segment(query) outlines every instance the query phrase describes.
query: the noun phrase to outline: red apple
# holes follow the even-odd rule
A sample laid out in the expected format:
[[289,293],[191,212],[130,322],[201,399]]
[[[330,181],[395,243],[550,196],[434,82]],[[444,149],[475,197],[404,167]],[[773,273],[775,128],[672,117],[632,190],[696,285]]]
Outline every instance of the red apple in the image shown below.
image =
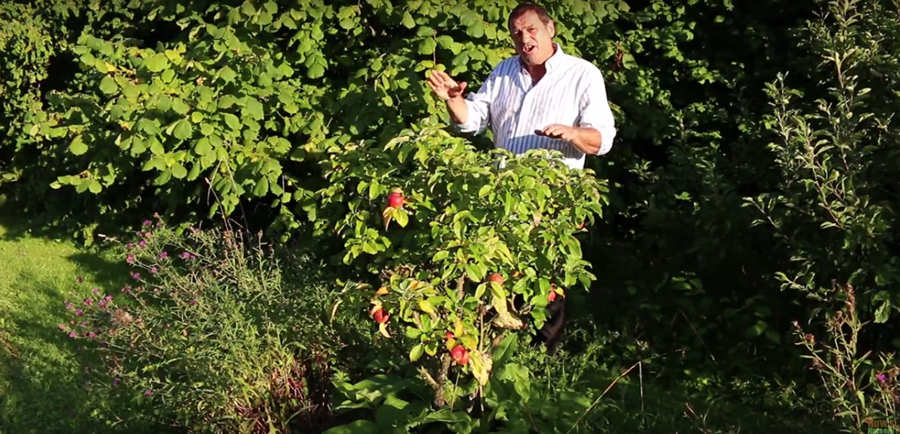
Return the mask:
[[447,330],[445,337],[447,340],[452,339],[456,336],[451,332]]
[[468,351],[462,345],[458,345],[451,350],[451,355],[452,359],[458,363],[458,364],[463,365],[467,363],[469,359]]
[[466,365],[469,361],[469,354],[466,350],[466,353],[465,351],[457,362],[460,365]]
[[552,289],[548,296],[549,301],[552,302],[556,299],[557,295],[557,293],[553,290]]
[[396,189],[390,193],[388,197],[388,203],[390,207],[395,208],[402,208],[404,203],[404,198],[402,192],[398,189]]
[[504,278],[498,273],[494,273],[490,275],[489,280],[491,282],[495,282],[501,285],[504,283]]
[[385,323],[389,320],[390,316],[390,314],[384,313],[383,309],[379,309],[373,313],[373,319],[378,323]]

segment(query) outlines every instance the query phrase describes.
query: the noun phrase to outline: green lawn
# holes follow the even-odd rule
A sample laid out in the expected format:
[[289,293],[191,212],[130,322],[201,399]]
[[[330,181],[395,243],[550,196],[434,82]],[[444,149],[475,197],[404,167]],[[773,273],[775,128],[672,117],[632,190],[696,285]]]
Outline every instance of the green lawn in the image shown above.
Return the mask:
[[74,356],[77,348],[57,327],[65,320],[64,300],[76,284],[77,276],[84,276],[83,284],[112,289],[121,286],[127,270],[106,255],[80,248],[71,242],[55,240],[49,235],[35,235],[26,229],[28,220],[0,203],[0,320],[0,433],[54,433],[107,432],[106,427],[90,425],[91,399],[89,392],[79,387],[79,368]]

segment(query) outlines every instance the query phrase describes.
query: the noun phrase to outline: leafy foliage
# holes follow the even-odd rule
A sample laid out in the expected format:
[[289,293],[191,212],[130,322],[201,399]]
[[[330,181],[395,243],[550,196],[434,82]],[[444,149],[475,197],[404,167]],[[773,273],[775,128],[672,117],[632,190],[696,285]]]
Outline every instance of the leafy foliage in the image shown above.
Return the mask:
[[[104,396],[109,405],[96,411],[109,425],[136,428],[155,426],[181,427],[206,432],[234,432],[251,433],[314,429],[330,424],[326,410],[331,360],[340,340],[334,327],[318,321],[326,317],[316,314],[318,306],[325,306],[327,290],[309,273],[304,281],[294,278],[286,284],[282,262],[274,259],[273,252],[243,232],[192,229],[180,237],[160,221],[147,221],[133,242],[118,245],[123,260],[132,268],[129,284],[119,290],[81,287],[66,304],[71,323],[60,326],[60,331],[85,347],[84,359],[97,358],[101,364],[86,363],[86,380],[95,396]],[[301,260],[292,263],[311,270],[309,262]]]

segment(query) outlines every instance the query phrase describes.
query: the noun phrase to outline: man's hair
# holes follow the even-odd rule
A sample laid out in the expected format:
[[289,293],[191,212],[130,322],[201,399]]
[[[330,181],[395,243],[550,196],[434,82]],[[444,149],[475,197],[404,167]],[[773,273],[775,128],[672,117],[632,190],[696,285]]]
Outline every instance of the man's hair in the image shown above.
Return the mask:
[[552,20],[545,8],[534,3],[526,2],[518,5],[512,10],[509,16],[507,25],[510,29],[513,21],[530,12],[537,14],[542,23],[546,25]]

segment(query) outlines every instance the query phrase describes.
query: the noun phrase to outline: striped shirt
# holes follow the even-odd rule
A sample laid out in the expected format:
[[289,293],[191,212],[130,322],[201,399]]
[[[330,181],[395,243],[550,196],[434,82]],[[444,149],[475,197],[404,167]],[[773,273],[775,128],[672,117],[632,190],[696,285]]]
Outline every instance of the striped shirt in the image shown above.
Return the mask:
[[519,55],[503,60],[491,73],[477,93],[469,93],[465,100],[468,110],[466,123],[456,124],[456,129],[463,133],[482,134],[490,124],[494,137],[495,147],[506,149],[518,156],[531,149],[542,148],[559,150],[563,154],[565,163],[570,167],[580,169],[584,168],[585,154],[568,142],[535,134],[535,130],[539,130],[550,124],[558,124],[597,129],[601,135],[601,146],[598,155],[606,154],[611,148],[616,132],[613,115],[607,100],[604,81],[601,71],[589,61],[564,53],[559,45],[555,43],[556,52],[545,62],[546,72],[536,85],[520,61]]

